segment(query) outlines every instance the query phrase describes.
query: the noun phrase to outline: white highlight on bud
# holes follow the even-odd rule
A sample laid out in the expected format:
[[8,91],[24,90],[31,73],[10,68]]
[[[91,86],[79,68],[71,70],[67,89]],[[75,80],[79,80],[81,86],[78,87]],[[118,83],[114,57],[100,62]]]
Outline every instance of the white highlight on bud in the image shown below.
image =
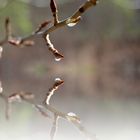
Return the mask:
[[72,112],[70,112],[66,115],[73,117],[76,117],[76,114]]
[[76,122],[80,123],[80,119],[75,113],[71,112],[70,111],[67,115],[69,116],[67,117],[69,121]]
[[74,26],[80,21],[81,17],[80,15],[79,17],[72,19],[68,19],[66,22],[67,26],[69,27],[73,27]]
[[72,27],[76,25],[78,23],[71,23],[67,24],[68,27]]
[[55,62],[56,60],[57,62],[61,60],[63,58],[55,58]]
[[56,83],[58,80],[58,82],[63,80],[59,79],[61,78],[55,78]]

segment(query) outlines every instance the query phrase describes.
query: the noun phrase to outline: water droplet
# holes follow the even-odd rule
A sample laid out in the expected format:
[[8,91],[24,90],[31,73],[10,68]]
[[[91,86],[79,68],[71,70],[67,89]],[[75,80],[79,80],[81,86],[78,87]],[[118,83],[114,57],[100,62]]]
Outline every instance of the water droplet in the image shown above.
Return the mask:
[[71,23],[67,24],[68,27],[72,27],[76,25],[78,23]]
[[68,19],[67,21],[67,25],[68,27],[72,27],[76,25],[81,19],[81,16],[78,17],[73,19]]
[[63,58],[55,58],[55,62],[56,60],[57,62],[61,60]]
[[63,81],[59,78],[55,78],[55,81]]
[[66,115],[68,115],[68,118],[70,121],[80,123],[80,118],[75,114],[76,113],[70,112]]

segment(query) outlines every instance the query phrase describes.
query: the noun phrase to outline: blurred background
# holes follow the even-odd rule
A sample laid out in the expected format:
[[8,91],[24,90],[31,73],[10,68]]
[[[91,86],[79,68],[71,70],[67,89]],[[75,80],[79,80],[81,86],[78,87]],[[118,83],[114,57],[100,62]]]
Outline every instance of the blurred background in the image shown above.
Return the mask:
[[[22,91],[28,91],[35,94],[36,102],[40,102],[53,84],[55,78],[59,77],[65,81],[64,85],[58,90],[51,100],[51,105],[64,112],[75,112],[81,119],[86,128],[91,132],[96,135],[99,140],[140,140],[140,124],[139,120],[140,116],[140,0],[104,0],[106,1],[101,0],[97,6],[92,8],[84,14],[81,21],[75,26],[73,28],[67,27],[57,30],[50,35],[52,41],[54,45],[65,57],[61,62],[55,62],[54,57],[48,50],[44,43],[41,39],[35,38],[34,39],[36,43],[33,47],[18,49],[7,44],[3,46],[3,55],[0,61],[0,79],[2,83],[4,95],[9,95],[15,92]],[[2,99],[0,99],[0,139],[5,140],[37,140],[41,139],[44,140],[49,139],[49,130],[51,126],[51,121],[44,118],[27,103],[15,103],[13,106],[13,111],[9,122],[4,119],[4,103]],[[12,25],[13,32],[15,36],[25,36],[35,30],[36,28],[42,21],[52,19],[52,14],[49,7],[49,0],[0,0],[0,39],[4,38],[5,31],[4,26],[5,17],[10,17]],[[58,140],[72,139],[77,140],[84,140],[84,138],[72,125],[65,121],[61,120],[59,123],[58,131],[55,139]],[[85,0],[57,0],[59,13],[59,18],[62,20],[70,16]]]

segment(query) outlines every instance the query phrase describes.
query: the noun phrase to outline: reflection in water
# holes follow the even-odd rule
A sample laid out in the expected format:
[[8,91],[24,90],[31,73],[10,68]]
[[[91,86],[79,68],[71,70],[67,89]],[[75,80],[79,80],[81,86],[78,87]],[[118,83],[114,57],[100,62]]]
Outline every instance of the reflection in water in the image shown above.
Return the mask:
[[56,78],[53,85],[49,90],[46,95],[46,97],[44,101],[43,100],[41,104],[36,104],[34,101],[35,95],[29,92],[24,92],[24,91],[13,93],[8,96],[6,96],[3,92],[2,84],[0,81],[0,96],[3,100],[4,98],[6,108],[5,109],[5,115],[6,119],[9,119],[10,117],[12,103],[17,102],[22,102],[24,101],[31,105],[41,113],[44,117],[51,118],[47,112],[46,111],[46,110],[50,111],[53,115],[53,123],[50,134],[51,140],[53,140],[56,132],[57,130],[57,124],[59,119],[62,118],[70,122],[76,126],[79,130],[81,132],[89,139],[94,140],[92,139],[97,139],[89,133],[82,125],[80,121],[80,118],[75,114],[71,112],[66,114],[56,109],[49,104],[49,102],[51,98],[54,93],[59,87],[61,85],[65,82],[59,78]]

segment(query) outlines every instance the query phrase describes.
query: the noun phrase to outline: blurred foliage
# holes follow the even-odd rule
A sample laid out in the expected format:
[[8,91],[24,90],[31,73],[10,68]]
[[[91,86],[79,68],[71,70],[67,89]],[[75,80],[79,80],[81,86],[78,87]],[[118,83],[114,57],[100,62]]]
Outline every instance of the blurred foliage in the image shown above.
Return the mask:
[[[0,19],[4,19],[6,17],[11,17],[12,21],[12,25],[19,28],[19,32],[20,30],[23,34],[26,33],[27,33],[31,31],[32,27],[31,21],[29,15],[30,17],[29,12],[30,12],[29,9],[29,5],[23,4],[25,3],[18,1],[20,0],[11,0],[7,1],[7,2],[6,4],[6,0],[0,0],[1,5],[0,8]],[[2,22],[1,24],[3,24]]]
[[[107,7],[106,9],[107,11],[107,8],[111,8],[108,10],[112,11],[110,12],[110,16],[112,17],[108,18],[109,22],[109,26],[108,27],[104,29],[105,37],[106,38],[120,39],[123,38],[139,38],[140,34],[140,30],[139,23],[140,25],[139,13],[134,9],[132,9],[132,5],[131,5],[134,2],[129,3],[131,2],[128,0],[123,0],[125,1],[119,0],[113,0],[115,1],[109,0],[109,1],[105,3],[113,3],[112,7]],[[104,21],[103,21],[104,23],[106,22]]]
[[130,6],[130,2],[127,0],[114,0],[113,2],[118,5],[125,9],[129,7]]

